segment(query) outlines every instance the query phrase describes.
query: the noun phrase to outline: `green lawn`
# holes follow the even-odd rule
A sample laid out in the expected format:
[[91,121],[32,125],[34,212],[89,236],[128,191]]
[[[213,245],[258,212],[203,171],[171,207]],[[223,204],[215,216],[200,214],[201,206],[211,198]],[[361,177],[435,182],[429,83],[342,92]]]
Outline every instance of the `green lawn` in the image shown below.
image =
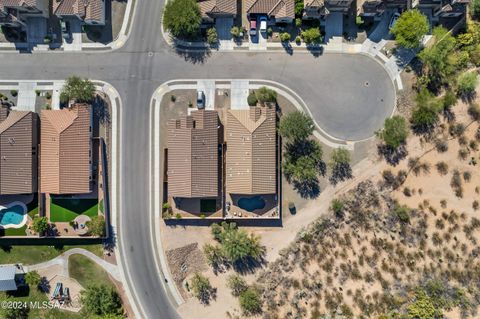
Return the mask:
[[[29,319],[79,319],[83,318],[84,319],[89,318],[80,312],[81,313],[75,313],[67,311],[56,309],[30,309],[28,316]],[[49,300],[47,295],[37,289],[32,289],[27,293],[29,294],[18,292],[14,295],[7,296],[4,292],[0,293],[0,300],[6,300],[6,298],[13,301],[32,302],[41,302]],[[0,307],[0,318],[4,318],[4,310]]]
[[25,236],[26,234],[27,225],[22,226],[24,227],[18,228],[10,228],[2,230],[0,236]]
[[88,250],[101,257],[103,253],[103,247],[99,243],[94,245],[65,246],[60,249],[50,246],[16,246],[6,247],[2,246],[0,250],[0,260],[2,264],[17,263],[22,263],[26,265],[40,263],[52,259],[69,249],[74,248],[83,248]]
[[114,285],[109,278],[107,272],[103,270],[103,268],[99,266],[88,258],[82,255],[73,255],[69,257],[69,271],[70,277],[75,279],[85,288],[90,285],[97,284]]
[[68,222],[73,220],[79,215],[83,214],[88,216],[93,217],[98,215],[98,199],[64,199],[66,198],[59,199],[55,198],[51,198],[50,209],[50,222]]

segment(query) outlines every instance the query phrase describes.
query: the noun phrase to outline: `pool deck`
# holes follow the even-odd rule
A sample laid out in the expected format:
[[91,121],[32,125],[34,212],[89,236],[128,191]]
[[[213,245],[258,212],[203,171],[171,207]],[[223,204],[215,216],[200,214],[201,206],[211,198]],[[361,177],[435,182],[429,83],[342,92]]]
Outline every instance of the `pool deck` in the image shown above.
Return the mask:
[[[225,213],[225,218],[280,218],[278,203],[278,199],[276,194],[258,194],[250,195],[230,194],[226,194],[226,203],[230,202],[231,204],[229,211]],[[258,196],[262,197],[265,202],[265,206],[261,209],[257,209],[252,212],[243,209],[238,206],[238,201],[242,198],[250,197],[254,197]]]

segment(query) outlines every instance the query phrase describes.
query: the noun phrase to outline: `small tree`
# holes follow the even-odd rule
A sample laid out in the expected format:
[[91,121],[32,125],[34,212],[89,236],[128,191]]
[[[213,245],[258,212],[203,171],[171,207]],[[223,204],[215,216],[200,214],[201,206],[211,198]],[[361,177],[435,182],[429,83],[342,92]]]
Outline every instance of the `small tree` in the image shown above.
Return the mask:
[[472,0],[470,3],[470,11],[472,18],[477,19],[477,21],[480,16],[480,0]]
[[103,216],[97,215],[99,216],[93,216],[91,220],[86,222],[86,226],[88,227],[90,233],[95,236],[101,237],[105,236],[105,231],[106,225],[105,220]]
[[206,304],[208,304],[213,294],[214,290],[211,285],[208,279],[204,276],[198,273],[195,273],[192,278],[190,283],[194,296],[199,299],[201,303]]
[[32,228],[36,233],[41,234],[48,230],[49,225],[48,223],[48,219],[45,217],[35,217],[32,222]]
[[282,32],[280,35],[280,40],[283,42],[287,42],[291,39],[291,35],[287,32]]
[[239,297],[240,305],[241,308],[244,313],[248,315],[252,315],[260,313],[262,309],[262,303],[260,295],[257,289],[253,288],[254,287],[249,287],[249,288],[242,292]]
[[350,165],[350,155],[347,149],[341,148],[337,148],[332,152],[330,161],[329,166],[332,172],[331,174],[330,181],[334,185],[340,181],[343,181],[347,179],[352,178],[352,171]]
[[222,249],[220,246],[208,244],[205,244],[203,248],[203,252],[207,261],[208,264],[214,268],[218,268],[225,260],[224,254]]
[[313,133],[314,127],[314,123],[311,117],[304,113],[300,111],[295,111],[282,116],[279,125],[279,134],[285,139],[292,142],[296,142],[301,141],[306,139]]
[[321,42],[322,40],[321,34],[319,28],[313,27],[315,28],[310,28],[301,32],[301,37],[307,45],[308,44],[317,44]]
[[247,102],[249,106],[256,106],[258,102],[258,100],[255,94],[256,93],[250,93],[247,98]]
[[122,307],[121,300],[118,294],[112,286],[108,286],[103,284],[99,285],[94,284],[87,287],[86,290],[81,291],[81,296],[80,300],[85,310],[88,314],[95,315],[102,315],[117,314],[117,315],[122,313]]
[[42,279],[38,272],[36,271],[31,271],[27,273],[26,272],[24,279],[25,277],[25,282],[31,287],[38,287],[40,284]]
[[227,287],[232,290],[231,291],[232,295],[237,297],[248,288],[248,286],[246,282],[240,275],[236,274],[231,274],[227,279]]
[[262,103],[270,102],[275,103],[276,101],[277,96],[277,92],[264,86],[265,87],[261,87],[257,90],[255,92],[256,97],[259,102]]
[[457,94],[462,97],[465,98],[470,98],[474,95],[476,87],[478,83],[478,79],[477,74],[476,72],[466,72],[461,74],[460,74],[457,79]]
[[191,38],[197,35],[199,31],[202,19],[199,4],[194,0],[170,0],[165,6],[163,21],[164,28],[170,32],[174,37]]
[[211,45],[216,44],[218,41],[218,36],[216,28],[212,27],[207,30],[207,42]]
[[241,30],[239,27],[235,26],[233,26],[230,31],[230,33],[233,37],[238,38],[240,36]]
[[343,216],[344,206],[344,202],[338,199],[333,199],[331,202],[330,206],[330,210],[338,217],[339,217]]
[[422,38],[429,30],[429,24],[426,16],[421,13],[420,11],[415,9],[416,10],[410,10],[403,12],[391,30],[391,32],[395,37],[397,44],[405,48],[417,48],[419,45]]
[[83,79],[77,76],[72,76],[67,79],[65,84],[62,89],[60,96],[61,102],[66,103],[71,101],[80,102],[90,102],[94,99],[95,95],[95,87],[91,81],[87,79]]
[[408,129],[407,124],[404,118],[400,116],[396,115],[391,118],[385,119],[384,129],[378,132],[377,131],[377,136],[381,138],[385,143],[388,146],[395,149],[404,143],[408,135]]

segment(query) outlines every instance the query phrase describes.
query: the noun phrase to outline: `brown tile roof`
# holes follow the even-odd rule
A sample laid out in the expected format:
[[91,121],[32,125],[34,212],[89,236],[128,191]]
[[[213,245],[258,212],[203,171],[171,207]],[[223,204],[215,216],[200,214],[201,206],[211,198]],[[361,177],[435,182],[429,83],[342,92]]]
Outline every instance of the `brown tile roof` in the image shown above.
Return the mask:
[[237,15],[237,0],[202,0],[197,2],[199,3],[201,13],[203,17],[210,17],[230,15]]
[[67,194],[88,193],[91,191],[90,186],[91,162],[91,106],[83,104],[76,104],[69,109],[55,110],[42,110],[41,115],[41,141],[40,164],[40,191],[44,193],[61,194]]
[[227,144],[226,159],[226,189],[227,193],[236,194],[269,194],[276,193],[276,119],[275,110],[269,107],[253,107],[248,110],[229,110],[227,114],[226,131],[226,140]]
[[53,10],[54,14],[59,15],[77,15],[86,20],[91,20],[99,22],[103,20],[103,16],[104,14],[103,10],[104,0],[53,0]]
[[214,197],[218,196],[218,115],[216,111],[206,110],[192,111],[191,116],[187,116],[183,117],[179,120],[169,120],[168,125],[168,190],[169,196],[190,198],[197,197]]
[[294,0],[246,0],[247,14],[266,14],[270,16],[275,16],[275,18],[294,18],[295,14],[294,9]]
[[0,0],[0,6],[1,8],[6,7],[35,7],[38,1],[36,0]]
[[13,194],[27,194],[37,192],[37,157],[38,135],[38,123],[36,114],[28,111],[12,111],[5,120],[0,123],[0,195]]

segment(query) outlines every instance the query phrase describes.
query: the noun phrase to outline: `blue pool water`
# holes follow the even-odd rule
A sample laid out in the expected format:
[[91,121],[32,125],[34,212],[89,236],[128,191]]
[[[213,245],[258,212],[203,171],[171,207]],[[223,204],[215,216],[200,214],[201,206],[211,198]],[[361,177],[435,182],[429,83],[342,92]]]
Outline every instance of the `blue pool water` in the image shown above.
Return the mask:
[[18,205],[14,205],[14,206],[0,210],[0,225],[4,226],[5,225],[12,224],[17,225],[21,224],[24,218],[25,211],[24,210],[22,206]]
[[264,199],[260,196],[256,196],[252,197],[244,197],[239,199],[238,202],[238,206],[243,209],[249,212],[252,212],[258,209],[262,209],[264,208],[266,204]]

